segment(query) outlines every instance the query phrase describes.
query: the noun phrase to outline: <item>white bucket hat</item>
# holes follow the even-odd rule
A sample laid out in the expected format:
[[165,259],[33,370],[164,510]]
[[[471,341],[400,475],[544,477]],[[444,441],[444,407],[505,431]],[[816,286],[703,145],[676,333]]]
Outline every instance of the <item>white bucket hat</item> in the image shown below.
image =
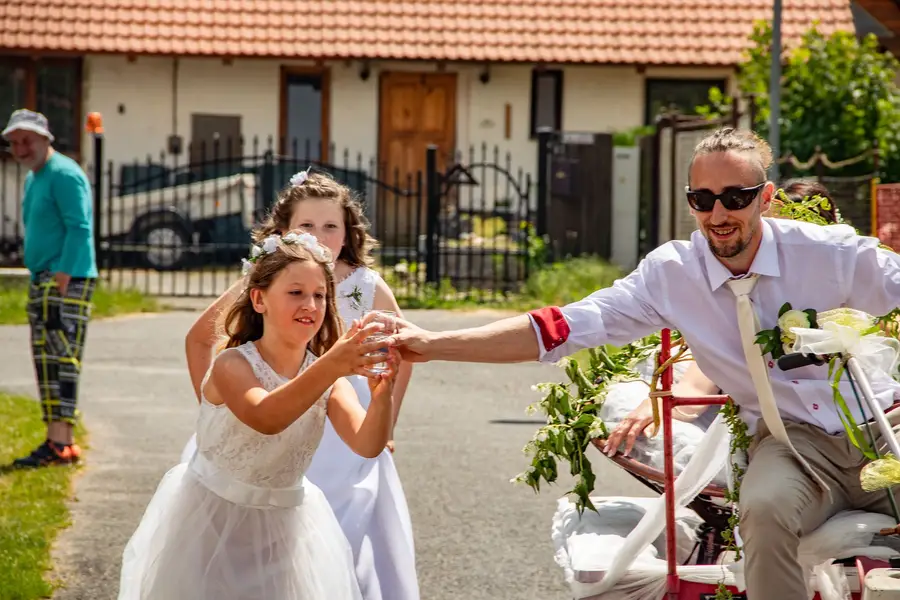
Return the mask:
[[31,131],[48,138],[50,142],[54,142],[54,137],[50,132],[47,118],[43,114],[26,109],[20,109],[13,112],[5,129],[0,134],[5,140],[8,134],[17,130],[26,130]]

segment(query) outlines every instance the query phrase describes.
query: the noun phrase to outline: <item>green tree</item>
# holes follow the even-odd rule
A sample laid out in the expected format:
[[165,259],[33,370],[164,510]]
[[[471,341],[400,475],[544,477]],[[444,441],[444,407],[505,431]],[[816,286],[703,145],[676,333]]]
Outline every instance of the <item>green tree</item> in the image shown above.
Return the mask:
[[[880,152],[879,174],[884,181],[900,181],[900,95],[895,81],[900,63],[890,54],[879,51],[877,38],[871,34],[861,41],[851,32],[841,31],[825,36],[814,26],[803,35],[800,45],[788,49],[783,64],[780,126],[782,155],[791,153],[803,162],[811,159],[817,147],[833,162],[851,159],[872,148],[873,141],[878,140]],[[767,21],[755,24],[745,62],[738,67],[737,84],[741,96],[754,95],[757,108],[754,129],[764,137],[768,137],[770,112],[768,91],[771,60],[771,26]],[[700,109],[702,115],[717,116],[729,111],[730,101],[718,89],[710,91],[710,105]],[[833,176],[862,175],[874,171],[873,159],[827,173]]]

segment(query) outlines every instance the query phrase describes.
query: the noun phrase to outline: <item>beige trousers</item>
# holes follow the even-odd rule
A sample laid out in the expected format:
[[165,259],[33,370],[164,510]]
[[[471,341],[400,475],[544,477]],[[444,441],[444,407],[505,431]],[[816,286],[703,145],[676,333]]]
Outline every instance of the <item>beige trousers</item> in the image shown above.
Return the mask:
[[[759,429],[748,451],[750,462],[740,488],[740,532],[745,548],[745,571],[748,600],[804,600],[808,598],[805,577],[798,560],[799,538],[814,531],[837,512],[851,508],[891,515],[891,507],[885,491],[867,493],[862,490],[859,479],[861,469],[868,460],[849,441],[845,433],[831,435],[812,425],[785,421],[786,430],[795,448],[823,478],[831,489],[831,498],[805,473],[788,448],[769,435],[764,423],[760,421]],[[873,424],[873,432],[879,437],[877,427]]]

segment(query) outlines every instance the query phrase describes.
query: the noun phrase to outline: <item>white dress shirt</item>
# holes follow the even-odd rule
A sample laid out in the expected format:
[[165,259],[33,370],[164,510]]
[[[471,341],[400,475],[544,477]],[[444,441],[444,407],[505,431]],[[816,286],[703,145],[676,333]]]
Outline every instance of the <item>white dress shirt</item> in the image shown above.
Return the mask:
[[[564,343],[548,351],[532,316],[543,362],[554,362],[579,350],[604,344],[624,345],[665,328],[677,329],[685,338],[700,369],[742,408],[742,415],[753,432],[760,417],[755,389],[748,371],[738,329],[735,298],[725,282],[734,276],[713,254],[699,229],[692,234],[690,241],[670,241],[650,252],[632,273],[608,287],[561,309],[571,331]],[[789,301],[794,309],[823,311],[841,307],[855,308],[880,317],[900,304],[900,255],[878,247],[878,239],[858,235],[847,225],[824,226],[788,220],[764,218],[762,242],[750,270],[761,277],[750,296],[763,329],[775,328],[780,307]],[[773,391],[783,419],[813,424],[832,434],[844,429],[833,400],[827,365],[804,367],[784,372],[767,356]],[[895,381],[872,382],[880,405],[886,409],[900,394],[900,386]],[[852,390],[845,376],[839,389],[858,423],[862,419]]]

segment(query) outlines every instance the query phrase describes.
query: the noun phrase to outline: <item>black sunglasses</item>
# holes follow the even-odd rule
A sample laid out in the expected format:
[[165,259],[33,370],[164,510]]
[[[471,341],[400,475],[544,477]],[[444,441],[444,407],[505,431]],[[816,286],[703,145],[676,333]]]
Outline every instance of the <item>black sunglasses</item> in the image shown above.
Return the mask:
[[714,194],[708,190],[692,190],[686,186],[686,193],[689,205],[697,212],[708,212],[713,210],[716,200],[720,200],[724,208],[730,211],[740,210],[750,205],[755,199],[766,182],[747,188],[731,187],[725,188],[721,194]]

